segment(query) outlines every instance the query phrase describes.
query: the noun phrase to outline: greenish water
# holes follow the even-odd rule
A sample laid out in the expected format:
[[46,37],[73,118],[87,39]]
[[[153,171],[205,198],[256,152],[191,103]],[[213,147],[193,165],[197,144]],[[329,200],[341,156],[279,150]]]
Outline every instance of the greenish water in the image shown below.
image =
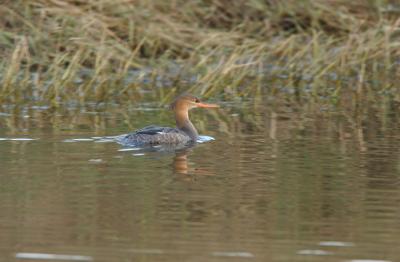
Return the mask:
[[[214,137],[215,141],[204,143],[188,150],[173,153],[122,151],[119,144],[82,140],[92,137],[121,134],[152,123],[173,125],[170,113],[152,103],[127,106],[111,105],[105,110],[74,108],[53,112],[43,106],[18,109],[3,106],[0,117],[0,261],[108,261],[389,261],[400,261],[400,161],[400,128],[395,112],[378,113],[373,110],[354,118],[338,112],[324,113],[306,113],[286,107],[272,107],[263,102],[225,103],[221,100],[222,109],[210,111],[198,110],[192,113],[192,119],[202,134]],[[22,141],[27,138],[36,139],[31,141]]]

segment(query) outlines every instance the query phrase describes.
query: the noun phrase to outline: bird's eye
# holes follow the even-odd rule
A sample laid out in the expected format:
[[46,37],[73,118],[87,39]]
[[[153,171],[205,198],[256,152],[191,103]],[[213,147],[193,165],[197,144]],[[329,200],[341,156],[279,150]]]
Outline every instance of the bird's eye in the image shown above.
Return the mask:
[[195,103],[200,103],[200,100],[197,98],[195,98]]

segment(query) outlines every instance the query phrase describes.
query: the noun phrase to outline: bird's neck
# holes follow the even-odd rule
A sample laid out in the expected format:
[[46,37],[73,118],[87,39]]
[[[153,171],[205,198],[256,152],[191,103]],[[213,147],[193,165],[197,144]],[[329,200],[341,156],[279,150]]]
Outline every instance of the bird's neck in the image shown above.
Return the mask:
[[182,131],[186,134],[194,141],[196,141],[198,137],[198,133],[196,129],[189,119],[188,111],[186,110],[177,110],[179,111],[175,111],[175,115],[176,125],[178,129]]

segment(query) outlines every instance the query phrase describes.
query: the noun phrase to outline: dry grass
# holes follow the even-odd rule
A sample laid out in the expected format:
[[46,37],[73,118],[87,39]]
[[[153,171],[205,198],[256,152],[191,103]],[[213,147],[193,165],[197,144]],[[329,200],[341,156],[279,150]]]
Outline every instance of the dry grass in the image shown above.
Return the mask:
[[167,100],[176,93],[188,89],[204,96],[224,96],[225,100],[267,93],[273,96],[287,97],[290,101],[320,101],[335,104],[360,104],[371,101],[371,95],[384,95],[400,101],[397,79],[400,75],[400,6],[394,1],[371,1],[317,0],[313,1],[241,0],[237,1],[221,0],[174,1],[146,0],[40,0],[33,1],[18,0],[7,0],[0,8],[0,55],[3,59],[0,65],[0,102],[7,103],[42,102],[57,106],[70,102],[84,103],[89,102],[126,101],[142,96],[143,92],[150,90],[154,96]]

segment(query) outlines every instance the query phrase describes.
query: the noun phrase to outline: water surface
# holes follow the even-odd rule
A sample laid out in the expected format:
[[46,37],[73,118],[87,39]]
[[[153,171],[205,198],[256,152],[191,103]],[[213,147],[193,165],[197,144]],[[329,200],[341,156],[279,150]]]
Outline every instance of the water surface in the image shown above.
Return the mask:
[[400,261],[400,187],[400,127],[394,112],[385,112],[383,117],[377,117],[375,110],[354,118],[340,112],[317,113],[300,111],[287,107],[272,107],[262,102],[245,101],[237,104],[222,103],[223,107],[218,110],[193,112],[192,117],[201,134],[212,136],[216,140],[200,144],[195,147],[175,152],[145,152],[134,150],[125,150],[117,143],[93,141],[92,137],[116,135],[154,123],[173,125],[170,113],[154,105],[124,107],[116,105],[104,110],[73,108],[52,112],[47,107],[30,107],[19,110],[3,107],[0,116],[0,257],[7,261],[179,261]]

